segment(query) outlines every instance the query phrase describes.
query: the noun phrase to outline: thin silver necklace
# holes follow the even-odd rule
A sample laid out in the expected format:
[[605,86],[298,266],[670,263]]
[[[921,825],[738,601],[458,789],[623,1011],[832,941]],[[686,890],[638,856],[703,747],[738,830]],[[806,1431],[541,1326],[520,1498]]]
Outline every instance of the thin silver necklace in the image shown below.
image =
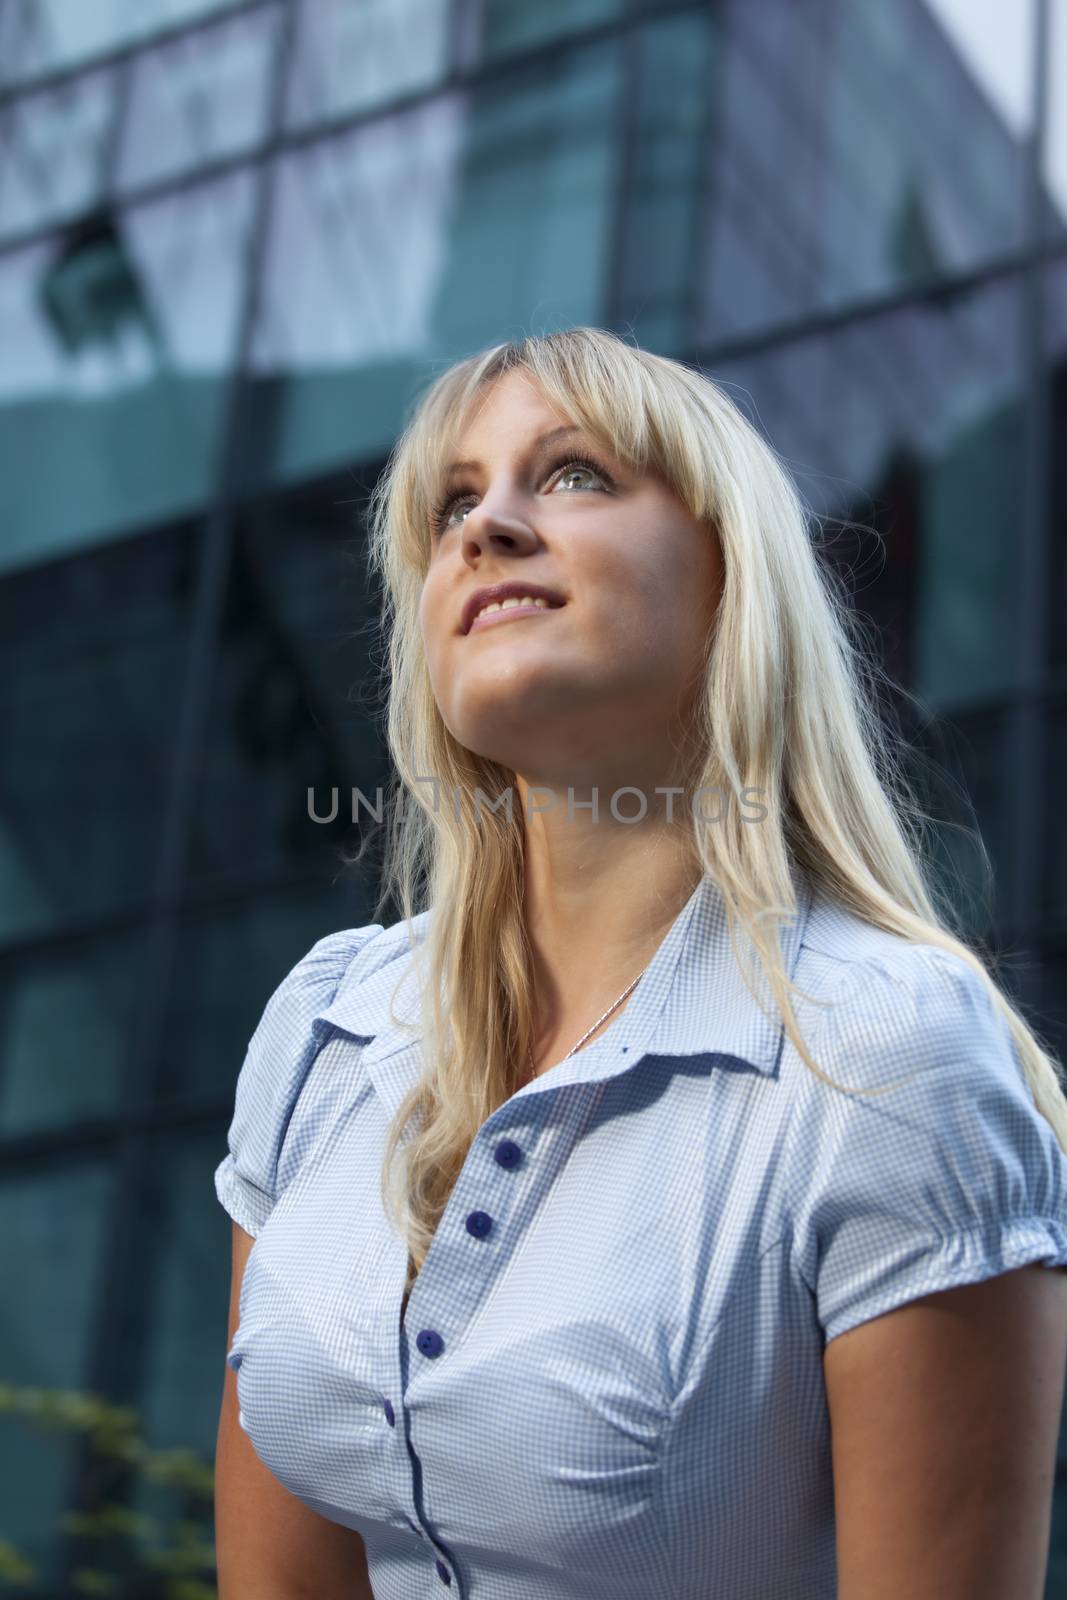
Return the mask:
[[[587,1031],[572,1049],[560,1060],[565,1060],[578,1051],[585,1042],[596,1030],[601,1024],[626,998],[636,986],[647,967],[637,976]],[[532,1054],[532,1046],[528,1043],[528,1056],[531,1074],[536,1076],[536,1069]]]

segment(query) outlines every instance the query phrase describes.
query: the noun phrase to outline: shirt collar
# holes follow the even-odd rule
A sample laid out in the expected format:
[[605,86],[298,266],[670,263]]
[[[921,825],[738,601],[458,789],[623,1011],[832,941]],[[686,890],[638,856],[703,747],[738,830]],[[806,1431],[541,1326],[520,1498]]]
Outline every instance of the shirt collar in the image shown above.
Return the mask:
[[[763,1007],[747,987],[730,945],[723,899],[712,879],[705,873],[670,927],[623,1010],[592,1043],[522,1086],[517,1095],[607,1078],[649,1056],[704,1055],[727,1058],[771,1077],[776,1072],[784,1031],[765,982],[756,985]],[[407,926],[401,921],[366,946],[366,957],[375,961],[369,972],[361,954],[352,964],[332,1002],[314,1019],[365,1040],[362,1060],[387,1101],[395,1107],[415,1076],[419,1035],[417,977],[409,949]],[[779,940],[787,975],[792,979],[813,897],[809,881],[794,867],[792,877],[798,914],[780,925]],[[421,946],[430,912],[414,917],[411,929]]]
[[[748,988],[731,946],[723,897],[713,881],[705,874],[648,970],[650,983],[646,1009],[649,1015],[647,1034],[635,1015],[634,1028],[642,1053],[668,1056],[705,1054],[727,1057],[769,1076],[776,1072],[785,1029],[767,983],[755,980],[756,996]],[[778,940],[786,975],[792,980],[814,896],[809,881],[795,867],[790,873],[798,911],[779,926]]]

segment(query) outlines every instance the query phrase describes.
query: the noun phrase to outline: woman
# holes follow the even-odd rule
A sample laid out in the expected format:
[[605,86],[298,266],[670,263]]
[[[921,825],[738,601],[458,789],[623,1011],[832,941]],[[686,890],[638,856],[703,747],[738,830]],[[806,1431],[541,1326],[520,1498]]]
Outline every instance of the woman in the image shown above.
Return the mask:
[[419,404],[375,492],[371,552],[384,583],[389,656],[388,738],[406,804],[393,807],[382,902],[394,893],[403,919],[326,935],[281,983],[249,1044],[216,1190],[235,1224],[230,1346],[217,1461],[220,1595],[416,1597],[443,1590],[503,1600],[831,1600],[927,1595],[1039,1600],[1045,1571],[1067,1328],[1067,1217],[1067,1107],[1056,1066],[991,977],[935,910],[917,843],[917,813],[891,763],[845,608],[815,558],[798,495],[773,452],[707,377],[592,328],[490,349],[442,374]]

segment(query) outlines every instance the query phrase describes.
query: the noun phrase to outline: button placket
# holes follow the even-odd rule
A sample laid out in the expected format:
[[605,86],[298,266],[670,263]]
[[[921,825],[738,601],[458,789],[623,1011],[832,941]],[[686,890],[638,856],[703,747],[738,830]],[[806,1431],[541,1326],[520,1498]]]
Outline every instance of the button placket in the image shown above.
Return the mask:
[[[478,1206],[465,1212],[458,1208],[469,1243],[489,1238],[499,1217],[510,1217],[518,1195],[502,1176],[498,1193],[491,1172],[473,1161],[459,1178],[473,1198],[486,1178],[495,1197],[494,1213]],[[483,1143],[480,1158],[484,1162],[488,1154],[505,1175],[520,1177],[527,1171],[529,1150],[542,1135],[545,1123],[551,1121],[551,1098],[546,1098],[544,1105],[521,1131],[522,1143],[510,1136]],[[427,1259],[435,1271],[456,1272],[461,1276],[449,1278],[454,1291],[458,1280],[468,1290],[470,1311],[475,1310],[484,1291],[484,1279],[476,1256],[463,1246],[463,1235],[452,1224],[446,1250],[432,1246]],[[456,1589],[458,1595],[464,1594],[463,1582],[440,1551],[435,1539],[405,1513],[405,1518],[415,1535],[427,1543],[428,1553],[433,1550],[435,1574],[443,1586]],[[446,1340],[437,1328],[424,1327],[413,1336],[416,1349],[430,1361],[447,1352]],[[431,1285],[424,1266],[415,1289],[427,1294]],[[456,1200],[467,1199],[456,1191]],[[437,1243],[446,1245],[444,1235]]]
[[[497,1165],[509,1172],[515,1171],[524,1161],[524,1150],[513,1138],[501,1138],[493,1145],[492,1156]],[[429,1359],[435,1359],[443,1353],[446,1347],[441,1332],[431,1327],[419,1329],[413,1341],[420,1353]],[[493,1229],[494,1223],[492,1215],[483,1209],[474,1209],[467,1214],[464,1220],[465,1229],[470,1236],[477,1239],[485,1239]]]

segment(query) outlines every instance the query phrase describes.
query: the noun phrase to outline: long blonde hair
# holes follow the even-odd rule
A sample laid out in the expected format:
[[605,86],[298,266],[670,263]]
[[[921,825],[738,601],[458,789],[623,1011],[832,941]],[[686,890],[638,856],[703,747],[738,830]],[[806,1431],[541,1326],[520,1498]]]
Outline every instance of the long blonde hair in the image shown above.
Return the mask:
[[637,472],[655,471],[719,542],[725,578],[692,732],[696,783],[735,795],[756,788],[768,810],[762,826],[748,826],[733,807],[711,828],[693,818],[693,851],[723,896],[731,942],[742,968],[739,933],[767,982],[789,1038],[811,1071],[833,1084],[807,1051],[789,997],[799,992],[782,967],[776,919],[796,913],[791,868],[870,925],[953,953],[980,975],[1007,1026],[1035,1104],[1067,1151],[1067,1102],[1058,1065],[977,955],[950,927],[951,910],[940,906],[924,868],[926,819],[903,775],[897,739],[875,709],[877,669],[843,591],[811,541],[806,510],[785,465],[716,382],[679,362],[641,350],[603,329],[581,327],[493,347],[449,367],[421,395],[371,495],[368,561],[382,582],[387,702],[386,737],[397,775],[388,810],[379,915],[391,900],[407,922],[429,908],[422,947],[422,1070],[389,1127],[381,1195],[409,1241],[409,1284],[420,1266],[478,1128],[519,1088],[533,1021],[524,920],[524,821],[492,805],[513,789],[514,773],[464,748],[447,729],[432,693],[417,612],[430,557],[431,516],[445,466],[475,400],[502,374],[524,368],[553,407]]

